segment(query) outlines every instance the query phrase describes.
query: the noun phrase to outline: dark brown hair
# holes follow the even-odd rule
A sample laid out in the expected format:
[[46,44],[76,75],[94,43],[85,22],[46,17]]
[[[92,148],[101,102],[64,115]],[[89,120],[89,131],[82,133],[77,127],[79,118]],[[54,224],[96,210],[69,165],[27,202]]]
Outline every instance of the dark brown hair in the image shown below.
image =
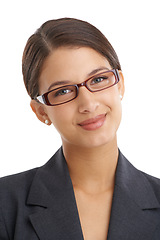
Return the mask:
[[22,60],[22,69],[24,82],[28,93],[32,99],[39,95],[39,86],[38,81],[44,61],[56,48],[63,46],[78,46],[76,47],[84,46],[89,47],[97,51],[102,55],[106,57],[112,68],[119,69],[120,71],[121,67],[117,55],[113,48],[105,36],[95,27],[87,22],[76,19],[70,18],[62,18],[60,19],[47,21],[29,38],[25,47]]

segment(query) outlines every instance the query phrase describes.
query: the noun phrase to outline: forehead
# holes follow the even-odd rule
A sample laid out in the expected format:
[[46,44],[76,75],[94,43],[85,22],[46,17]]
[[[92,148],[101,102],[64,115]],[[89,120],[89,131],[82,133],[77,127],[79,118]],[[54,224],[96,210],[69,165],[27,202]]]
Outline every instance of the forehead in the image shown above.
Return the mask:
[[90,48],[86,47],[76,47],[72,48],[66,47],[60,47],[53,51],[50,56],[46,59],[42,68],[41,74],[39,79],[40,83],[40,87],[43,86],[46,88],[48,85],[55,81],[60,81],[67,80],[71,81],[80,82],[84,80],[87,78],[89,73],[94,72],[95,69],[100,68],[106,68],[111,69],[111,67],[109,63],[106,58],[96,51]]

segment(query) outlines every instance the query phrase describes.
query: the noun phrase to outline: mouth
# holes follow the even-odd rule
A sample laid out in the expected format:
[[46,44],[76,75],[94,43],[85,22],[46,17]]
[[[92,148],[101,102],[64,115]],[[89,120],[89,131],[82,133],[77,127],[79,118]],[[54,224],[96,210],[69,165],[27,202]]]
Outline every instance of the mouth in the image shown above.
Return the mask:
[[101,114],[93,118],[88,119],[78,124],[79,126],[86,130],[91,131],[95,130],[99,128],[104,124],[106,117],[107,114]]

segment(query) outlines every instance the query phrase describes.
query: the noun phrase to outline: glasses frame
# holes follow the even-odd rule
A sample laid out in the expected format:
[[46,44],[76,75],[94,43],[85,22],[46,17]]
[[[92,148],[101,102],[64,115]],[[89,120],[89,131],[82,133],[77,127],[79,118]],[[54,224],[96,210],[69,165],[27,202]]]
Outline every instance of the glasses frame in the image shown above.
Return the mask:
[[[91,92],[97,92],[110,88],[115,85],[120,81],[119,70],[117,69],[113,69],[105,71],[104,71],[95,75],[94,75],[90,77],[86,80],[83,82],[78,84],[66,85],[59,87],[55,89],[49,91],[39,96],[35,97],[35,100],[39,100],[37,101],[39,102],[46,105],[51,106],[56,106],[64,104],[69,102],[73,100],[78,97],[79,92],[79,88],[83,86],[84,86]],[[76,88],[76,96],[73,98],[65,102],[56,104],[52,104],[49,102],[48,95],[51,92],[57,90],[63,87],[67,87],[68,86],[75,86]],[[104,88],[100,90],[92,90],[88,87],[87,83],[90,79],[95,78],[101,74],[103,74],[107,72],[112,72],[114,74],[115,78],[115,83],[108,87]]]

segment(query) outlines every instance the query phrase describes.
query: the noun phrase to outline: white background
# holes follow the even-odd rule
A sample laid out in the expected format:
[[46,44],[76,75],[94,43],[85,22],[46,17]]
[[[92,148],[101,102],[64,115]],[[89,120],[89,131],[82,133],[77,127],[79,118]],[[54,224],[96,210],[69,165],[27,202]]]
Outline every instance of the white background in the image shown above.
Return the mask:
[[115,49],[119,57],[124,75],[126,88],[125,96],[123,100],[123,117],[121,126],[118,132],[118,141],[120,149],[133,165],[142,170],[154,176],[160,177],[160,157],[159,153],[160,145],[160,40],[160,6],[158,0],[133,0],[135,1],[121,0],[77,1],[73,0],[53,1],[48,0],[42,1],[38,0],[16,1],[8,0],[0,2],[0,176],[12,174],[42,165],[51,157],[61,144],[60,138],[53,126],[49,127],[41,123],[32,112],[30,108],[30,99],[26,92],[23,82],[21,70],[21,60],[24,47],[28,38],[41,24],[47,20],[62,17],[73,17],[88,21],[100,29],[107,37]]

